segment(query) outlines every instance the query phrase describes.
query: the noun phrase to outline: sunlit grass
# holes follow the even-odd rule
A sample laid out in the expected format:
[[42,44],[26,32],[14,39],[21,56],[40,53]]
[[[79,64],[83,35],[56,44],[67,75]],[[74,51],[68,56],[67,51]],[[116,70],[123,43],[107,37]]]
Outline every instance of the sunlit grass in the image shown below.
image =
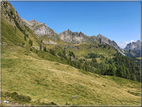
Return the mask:
[[[2,81],[3,91],[14,92],[18,92],[16,93],[27,95],[31,97],[33,102],[34,101],[39,100],[46,103],[51,102],[55,102],[55,103],[60,105],[64,105],[68,103],[72,105],[123,105],[139,105],[140,101],[140,83],[129,80],[116,77],[107,76],[103,76],[92,73],[89,73],[85,74],[81,72],[77,69],[70,66],[55,62],[43,60],[29,56],[26,56],[21,54],[21,57],[12,57],[14,56],[18,56],[18,54],[14,53],[13,54],[8,56],[8,54],[3,53],[2,64],[3,69],[2,70]],[[133,93],[137,93],[139,95],[134,95]]]

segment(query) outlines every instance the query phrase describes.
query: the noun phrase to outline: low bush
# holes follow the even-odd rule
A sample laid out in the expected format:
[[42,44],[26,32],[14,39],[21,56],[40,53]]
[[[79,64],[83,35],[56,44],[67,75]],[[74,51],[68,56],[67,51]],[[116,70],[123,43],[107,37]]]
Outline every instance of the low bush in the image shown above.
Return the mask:
[[29,103],[31,100],[32,99],[28,96],[22,95],[18,95],[18,93],[16,92],[11,92],[13,93],[7,92],[6,91],[5,96],[10,97],[15,101],[19,103]]

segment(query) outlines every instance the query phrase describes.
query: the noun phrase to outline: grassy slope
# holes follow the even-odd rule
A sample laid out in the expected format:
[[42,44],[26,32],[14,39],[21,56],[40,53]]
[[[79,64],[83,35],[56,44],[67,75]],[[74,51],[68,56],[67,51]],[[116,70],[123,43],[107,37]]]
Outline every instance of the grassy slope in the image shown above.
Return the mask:
[[37,47],[38,46],[39,48],[39,44],[40,43],[36,42],[38,38],[34,35],[28,31],[27,32],[28,36],[29,36],[25,42],[24,37],[24,35],[17,27],[15,31],[15,27],[12,26],[14,25],[9,24],[3,17],[1,21],[2,23],[2,42],[6,42],[6,45],[13,46],[11,45],[22,46],[22,43],[25,43],[26,45],[26,47],[24,48],[29,49],[30,47],[29,42],[30,38],[33,42],[33,47]]
[[[69,104],[80,105],[121,105],[125,104],[128,105],[132,105],[139,104],[140,102],[140,95],[139,97],[140,89],[140,84],[136,82],[120,78],[108,76],[101,76],[96,74],[88,73],[87,74],[79,71],[79,70],[67,65],[65,65],[58,63],[50,61],[38,59],[38,56],[34,55],[37,59],[30,56],[22,55],[21,54],[19,58],[19,54],[12,52],[8,54],[3,53],[2,56],[2,68],[3,66],[2,73],[2,87],[3,91],[7,91],[12,92],[16,91],[20,94],[29,95],[32,99],[32,101],[40,99],[43,102],[54,102],[60,105],[64,105],[67,101]],[[72,97],[74,96],[78,97],[75,99]],[[132,92],[137,94],[139,95],[132,94]]]
[[[27,95],[31,97],[33,102],[39,100],[46,103],[51,102],[55,102],[56,104],[63,105],[67,103],[74,105],[124,105],[122,104],[129,105],[140,105],[140,83],[120,78],[108,76],[103,76],[95,74],[83,72],[68,65],[61,64],[59,63],[41,59],[35,54],[29,51],[29,46],[28,41],[24,41],[24,36],[18,29],[16,34],[12,32],[14,28],[5,21],[2,21],[2,40],[4,43],[2,46],[2,92],[16,92],[19,94]],[[21,42],[25,42],[27,45],[24,47],[18,46]],[[36,39],[30,36],[33,36],[29,34],[29,38]],[[5,96],[1,99],[5,100]],[[39,44],[33,43],[37,45]],[[7,99],[10,100],[10,98]]]
[[[88,53],[90,53],[101,54],[105,56],[105,57],[112,58],[110,57],[114,55],[113,54],[117,53],[115,52],[117,51],[112,48],[107,48],[109,47],[104,48],[100,47],[96,44],[82,44],[78,45],[74,45],[74,46],[78,46],[79,48],[80,49],[74,48],[70,48],[66,50],[69,50],[75,53],[76,56],[80,58],[85,58],[83,57],[88,55]],[[91,47],[91,48],[88,47],[92,46]]]

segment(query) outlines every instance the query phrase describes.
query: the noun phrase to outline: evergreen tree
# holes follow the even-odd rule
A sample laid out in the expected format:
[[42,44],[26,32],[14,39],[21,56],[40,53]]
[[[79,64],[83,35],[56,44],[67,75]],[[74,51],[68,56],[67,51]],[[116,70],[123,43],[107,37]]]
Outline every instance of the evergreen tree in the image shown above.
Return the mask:
[[25,34],[24,37],[25,42],[27,39]]
[[29,40],[29,43],[32,47],[33,43],[32,40]]
[[116,66],[113,64],[111,65],[112,75],[115,75],[117,70]]
[[40,43],[40,51],[42,51],[42,45]]
[[44,49],[45,53],[47,50],[45,46]]

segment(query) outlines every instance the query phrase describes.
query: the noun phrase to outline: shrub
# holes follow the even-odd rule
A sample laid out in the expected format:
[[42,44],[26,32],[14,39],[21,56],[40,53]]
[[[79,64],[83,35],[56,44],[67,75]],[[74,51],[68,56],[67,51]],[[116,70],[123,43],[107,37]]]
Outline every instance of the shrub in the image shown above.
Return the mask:
[[55,51],[51,49],[50,48],[50,53],[53,55],[55,55]]
[[17,92],[9,93],[11,92],[6,92],[5,95],[12,98],[13,100],[19,103],[29,103],[31,100],[32,99],[28,96],[22,95],[18,95],[18,93]]
[[24,38],[25,42],[27,40],[26,36],[25,34]]

